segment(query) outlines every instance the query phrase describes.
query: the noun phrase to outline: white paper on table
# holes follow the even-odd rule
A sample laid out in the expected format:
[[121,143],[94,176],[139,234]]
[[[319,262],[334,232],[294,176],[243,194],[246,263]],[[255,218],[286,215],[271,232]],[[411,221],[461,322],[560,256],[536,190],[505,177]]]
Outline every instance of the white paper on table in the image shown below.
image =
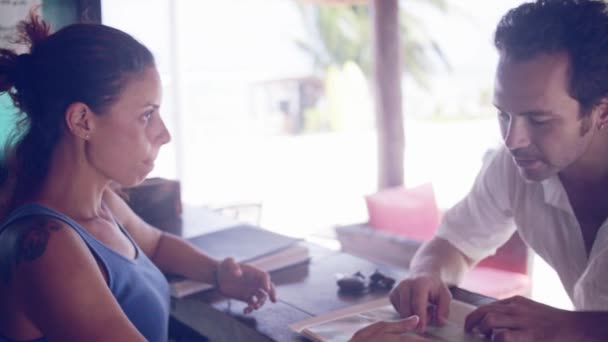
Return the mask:
[[[401,319],[390,303],[388,297],[336,311],[295,323],[289,328],[318,342],[347,342],[355,332],[371,324],[384,320],[391,321]],[[465,342],[476,342],[485,341],[484,336],[464,333],[464,323],[467,315],[474,310],[475,306],[456,300],[452,300],[450,306],[450,313],[447,323],[443,326],[428,326],[427,331],[424,336],[436,341]]]

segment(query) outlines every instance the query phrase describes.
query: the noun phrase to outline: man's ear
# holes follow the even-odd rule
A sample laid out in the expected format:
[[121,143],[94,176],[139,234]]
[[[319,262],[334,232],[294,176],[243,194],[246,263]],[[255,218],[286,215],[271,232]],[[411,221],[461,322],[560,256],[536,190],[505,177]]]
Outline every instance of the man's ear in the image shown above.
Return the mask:
[[85,104],[81,102],[76,102],[69,105],[65,113],[66,124],[70,132],[75,136],[88,141],[94,130],[95,126],[94,114],[90,108]]
[[604,129],[608,129],[608,97],[604,97],[600,102],[594,109],[595,113],[593,113],[597,116],[595,126],[596,124],[597,129],[601,130]]

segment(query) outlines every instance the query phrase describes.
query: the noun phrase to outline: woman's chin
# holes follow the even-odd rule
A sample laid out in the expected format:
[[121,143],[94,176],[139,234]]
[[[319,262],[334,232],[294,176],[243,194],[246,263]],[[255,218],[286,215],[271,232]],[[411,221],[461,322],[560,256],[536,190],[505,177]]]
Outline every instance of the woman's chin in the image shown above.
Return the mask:
[[147,172],[146,174],[140,175],[133,177],[127,178],[120,180],[114,180],[123,187],[127,188],[134,187],[142,183],[146,178],[148,174]]

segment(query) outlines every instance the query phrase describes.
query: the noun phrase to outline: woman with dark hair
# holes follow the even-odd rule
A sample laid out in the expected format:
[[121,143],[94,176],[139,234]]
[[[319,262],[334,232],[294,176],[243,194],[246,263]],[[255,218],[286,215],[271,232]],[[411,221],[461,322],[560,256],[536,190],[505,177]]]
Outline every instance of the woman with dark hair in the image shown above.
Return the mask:
[[161,84],[153,57],[149,50],[126,33],[103,25],[74,24],[49,35],[49,26],[33,14],[19,26],[20,42],[29,46],[30,53],[19,54],[7,49],[0,49],[0,93],[8,92],[23,117],[6,153],[0,186],[0,284],[0,341],[52,340],[65,341],[166,341],[169,310],[169,288],[161,270],[214,284],[222,294],[249,303],[246,312],[259,308],[268,297],[275,302],[275,291],[268,274],[248,265],[236,263],[231,257],[222,261],[214,260],[182,239],[162,232],[142,221],[110,187],[114,183],[130,187],[141,182],[152,169],[160,147],[171,139],[160,115]]

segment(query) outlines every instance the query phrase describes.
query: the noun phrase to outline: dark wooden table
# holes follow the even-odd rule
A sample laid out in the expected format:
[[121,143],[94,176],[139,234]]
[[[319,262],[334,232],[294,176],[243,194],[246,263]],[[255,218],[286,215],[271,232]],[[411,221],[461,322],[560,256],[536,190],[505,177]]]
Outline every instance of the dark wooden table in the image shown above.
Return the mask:
[[[173,299],[171,310],[172,317],[213,341],[246,341],[250,342],[263,341],[306,341],[308,340],[291,331],[289,325],[301,320],[386,296],[387,291],[378,291],[357,295],[348,295],[340,293],[336,284],[336,273],[351,274],[359,271],[368,277],[377,269],[386,274],[400,279],[407,275],[407,270],[385,265],[379,265],[349,254],[329,250],[313,244],[307,244],[310,250],[311,259],[309,263],[301,264],[273,272],[272,279],[277,289],[278,303],[268,303],[259,310],[247,315],[242,314],[246,304],[224,298],[215,291],[210,291],[192,295],[181,299]],[[187,235],[194,234],[192,227],[204,227],[208,219],[213,219],[213,214],[199,212],[194,214],[186,212],[184,219],[184,231]],[[455,298],[475,305],[488,303],[491,299],[456,288],[451,289]],[[221,229],[224,223],[226,227],[230,225],[230,220],[224,222],[222,217],[212,225],[212,230]]]

